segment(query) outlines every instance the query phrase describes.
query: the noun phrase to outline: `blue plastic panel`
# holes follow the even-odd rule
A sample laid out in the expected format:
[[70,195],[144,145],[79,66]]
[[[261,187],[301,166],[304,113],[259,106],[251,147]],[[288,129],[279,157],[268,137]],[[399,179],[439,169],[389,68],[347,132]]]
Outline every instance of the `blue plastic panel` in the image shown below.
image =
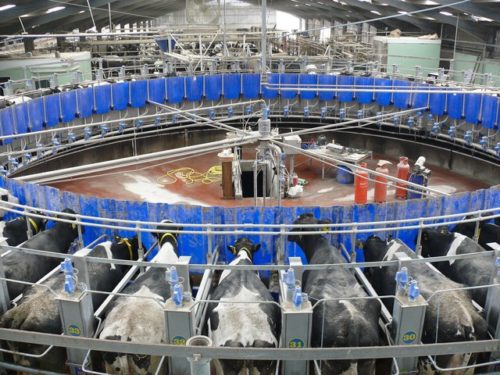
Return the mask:
[[167,79],[167,99],[170,104],[178,104],[182,102],[184,98],[184,77],[171,77]]
[[282,88],[286,88],[288,90],[282,91],[284,90],[280,90],[281,97],[284,99],[289,99],[287,100],[293,99],[295,98],[297,94],[297,90],[292,88],[297,86],[298,84],[298,74],[281,74],[281,75],[280,79]]
[[16,127],[16,134],[24,134],[28,132],[28,124],[29,126],[28,117],[28,107],[27,103],[21,103],[14,106],[15,121]]
[[[338,79],[338,85],[340,89],[348,89],[352,87],[354,83],[354,77],[352,76],[341,75]],[[338,93],[338,98],[339,102],[349,102],[353,101],[353,92],[351,91],[343,91]]]
[[128,107],[129,101],[129,82],[117,82],[119,83],[112,84],[113,110],[124,110]]
[[[265,99],[276,99],[278,96],[278,90],[276,89],[272,89],[268,88],[264,85],[262,85],[262,97]],[[270,84],[278,85],[280,81],[280,75],[277,73],[269,73],[271,74],[267,74],[267,82]]]
[[139,80],[130,82],[130,87],[131,93],[130,97],[131,107],[136,108],[141,108],[145,106],[147,99],[147,80]]
[[203,93],[203,77],[201,76],[193,76],[191,77],[186,77],[185,82],[186,80],[186,96],[188,100],[193,102],[195,101],[199,101],[202,99]]
[[43,106],[43,100],[42,97],[31,100],[28,104],[29,116],[30,120],[31,130],[34,131],[38,131],[42,130],[43,126],[44,119]]
[[[0,121],[2,136],[8,136],[13,134],[14,126],[12,111],[12,107],[7,107],[7,108],[0,110]],[[6,139],[2,141],[2,144],[8,144],[12,143],[12,139]]]
[[[317,87],[318,78],[316,74],[301,74],[299,77],[299,83],[302,88],[314,89],[318,88]],[[311,100],[315,98],[316,96],[316,91],[305,91],[301,90],[300,92],[300,96],[302,100]]]
[[[337,76],[333,75],[319,75],[319,88],[321,89],[328,88],[328,91],[321,91],[319,92],[319,96],[320,100],[326,101],[330,101],[334,99],[335,95],[335,91],[334,90],[336,86],[337,80]],[[326,86],[327,87],[322,87],[322,86]]]
[[[433,93],[431,94],[430,95],[430,111],[433,115],[437,116],[441,116],[443,115],[445,111],[445,107],[446,95],[445,93]],[[437,87],[436,90],[443,90],[443,87]]]
[[205,76],[205,95],[207,100],[214,101],[219,101],[222,94],[222,76],[220,75],[207,75],[209,76]]
[[241,85],[241,74],[224,74],[223,77],[223,88],[224,98],[228,100],[235,100],[240,97]]
[[[429,92],[425,92],[421,91],[423,92],[414,92],[413,95],[413,100],[412,107],[415,108],[421,108],[425,107],[428,108],[429,106]],[[414,90],[428,90],[429,88],[428,84],[422,83],[423,84],[416,85],[414,86]]]
[[[356,88],[359,89],[370,89],[373,87],[374,79],[375,78],[369,77],[357,77],[355,81]],[[359,104],[369,104],[372,102],[373,96],[373,91],[369,90],[371,91],[356,92],[356,98]]]
[[[410,103],[410,93],[408,92],[395,92],[394,95],[394,106],[399,109],[407,109]],[[396,90],[400,89],[403,90],[408,90],[410,87],[410,82],[405,80],[394,80],[394,83],[393,88]]]
[[70,122],[76,118],[76,93],[75,89],[70,91],[67,91],[60,94],[61,96],[61,104],[62,122]]
[[78,114],[80,118],[84,118],[89,117],[93,114],[93,91],[92,87],[82,88],[77,90],[77,92]]
[[465,118],[467,122],[473,124],[477,124],[480,118],[480,114],[481,100],[482,94],[465,94]]
[[447,106],[448,116],[452,119],[458,120],[462,118],[463,114],[463,109],[464,95],[462,94],[452,93],[453,94],[448,94],[447,99]]
[[50,127],[59,124],[60,120],[60,107],[59,94],[53,94],[44,97],[45,113],[45,117],[46,125]]
[[103,84],[105,85],[94,86],[94,109],[97,114],[105,114],[109,112],[111,105],[111,84]]
[[[384,92],[377,92],[375,96],[376,96],[376,101],[378,105],[383,106],[389,106],[391,103],[391,93],[389,89],[387,92],[383,91]],[[376,80],[375,78],[375,83],[377,90],[383,90],[384,88],[391,89],[392,83],[392,81],[388,79],[381,78],[377,78]]]
[[495,127],[497,119],[499,109],[500,101],[498,97],[493,95],[486,95],[483,97],[482,114],[482,126],[492,130]]
[[148,81],[149,87],[149,100],[159,103],[164,104],[166,95],[166,91],[165,80],[164,78],[159,78],[157,79],[152,79]]
[[243,97],[247,100],[253,100],[259,98],[260,88],[260,74],[254,73],[250,74],[244,74],[242,78],[243,86]]

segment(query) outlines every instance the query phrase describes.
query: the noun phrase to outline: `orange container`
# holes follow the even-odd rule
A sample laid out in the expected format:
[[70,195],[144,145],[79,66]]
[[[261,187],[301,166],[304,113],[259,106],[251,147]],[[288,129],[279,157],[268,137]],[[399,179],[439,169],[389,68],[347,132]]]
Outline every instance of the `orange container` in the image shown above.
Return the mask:
[[[358,169],[355,174],[354,185],[355,192],[354,193],[354,200],[356,204],[367,204],[368,182],[368,172],[363,170]],[[360,163],[360,167],[365,168],[367,167],[367,163],[363,162]]]
[[[397,166],[397,178],[403,180],[407,181],[409,177],[410,167],[408,161],[408,157],[400,156],[400,161]],[[407,185],[402,183],[396,182],[396,199],[407,199],[407,191],[406,189]]]
[[[375,184],[374,201],[378,203],[382,203],[386,202],[387,198],[387,186],[388,180],[386,177],[377,175],[375,178]],[[385,175],[389,174],[388,164],[389,165],[393,164],[388,161],[384,160],[380,160],[377,165],[376,171]]]

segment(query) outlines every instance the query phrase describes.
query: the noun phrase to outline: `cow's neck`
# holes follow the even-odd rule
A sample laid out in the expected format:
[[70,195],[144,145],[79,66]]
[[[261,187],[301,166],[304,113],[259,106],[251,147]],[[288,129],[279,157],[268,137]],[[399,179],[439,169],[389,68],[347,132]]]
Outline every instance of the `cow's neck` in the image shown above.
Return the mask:
[[176,235],[169,232],[165,232],[167,233],[163,233],[159,238],[159,245],[161,249],[166,243],[170,243],[171,244],[173,248],[177,249],[178,244]]
[[177,250],[178,249],[176,236],[170,233],[165,233],[160,237],[159,241],[160,249],[159,251],[152,260],[152,262],[159,263],[173,264],[177,263],[178,259]]
[[309,263],[317,250],[324,248],[329,248],[330,246],[328,242],[327,238],[321,235],[303,235],[299,243],[299,244],[305,253],[307,259]]
[[113,252],[113,257],[118,259],[133,260],[137,258],[135,257],[134,256],[134,251],[133,246],[127,238],[123,238],[112,248]]

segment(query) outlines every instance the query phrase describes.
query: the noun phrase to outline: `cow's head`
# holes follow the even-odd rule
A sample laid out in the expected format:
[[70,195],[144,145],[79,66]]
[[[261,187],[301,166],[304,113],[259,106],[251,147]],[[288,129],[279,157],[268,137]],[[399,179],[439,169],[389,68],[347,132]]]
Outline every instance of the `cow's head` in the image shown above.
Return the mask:
[[[172,233],[172,231],[182,231],[184,227],[180,226],[164,226],[160,225],[156,228],[159,232],[153,232],[153,236],[158,240],[160,247],[167,241],[171,242],[175,249],[177,248],[179,233]],[[161,223],[168,224],[174,224],[173,220],[166,219],[161,221]]]
[[245,251],[250,259],[252,260],[253,258],[253,254],[259,250],[261,246],[260,244],[255,244],[249,239],[245,237],[241,237],[233,244],[235,245],[229,245],[228,248],[230,252],[234,255],[236,255],[241,251]]
[[[76,223],[56,222],[55,227],[60,229],[61,230],[69,230],[74,239],[78,236],[78,226]],[[66,208],[61,211],[61,213],[72,214],[70,215],[58,215],[57,218],[76,221],[76,217],[72,215],[76,215],[76,212],[69,208]],[[84,228],[85,227],[81,226],[81,232],[84,233]]]
[[111,249],[113,253],[114,258],[130,260],[138,260],[138,250],[139,246],[138,237],[136,236],[130,238],[117,236],[114,237],[113,245]]
[[[303,244],[304,240],[308,238],[314,239],[321,234],[319,232],[318,235],[302,235],[301,232],[307,232],[316,231],[320,232],[329,230],[329,227],[303,227],[293,228],[292,231],[294,234],[288,236],[288,240],[298,243],[299,245]],[[299,216],[293,223],[295,225],[314,225],[329,224],[332,222],[327,219],[316,219],[312,213],[304,213]]]

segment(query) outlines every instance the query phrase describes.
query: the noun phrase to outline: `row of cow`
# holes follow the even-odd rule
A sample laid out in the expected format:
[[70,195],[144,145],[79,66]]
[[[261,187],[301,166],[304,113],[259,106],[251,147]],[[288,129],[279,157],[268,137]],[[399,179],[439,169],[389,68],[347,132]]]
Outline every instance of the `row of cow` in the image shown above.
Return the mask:
[[[316,347],[345,347],[374,346],[387,344],[379,329],[380,301],[369,297],[349,268],[335,268],[305,271],[302,287],[313,301],[328,300],[315,305],[313,316],[312,345]],[[209,303],[204,328],[216,346],[241,347],[279,347],[281,312],[257,272],[241,270],[224,270],[211,293]],[[422,339],[424,343],[479,340],[488,338],[486,322],[473,306],[470,294],[460,289],[462,285],[479,286],[489,284],[494,265],[482,258],[436,263],[437,270],[424,264],[411,264],[409,272],[419,280],[422,294],[429,302]],[[42,286],[32,285],[58,265],[58,258],[43,258],[12,249],[4,258],[5,278],[24,282],[7,282],[10,297],[23,296],[0,319],[0,327],[60,334],[62,330],[57,301],[50,290],[63,290],[64,276],[58,272],[44,281]],[[166,336],[162,303],[170,297],[171,289],[163,268],[150,267],[120,292],[127,295],[117,297],[107,307],[98,338],[145,343],[163,343]],[[22,247],[59,253],[66,253],[79,234],[75,224],[59,222],[45,231],[44,220],[19,218],[5,224],[3,234],[12,247],[22,242]],[[427,229],[422,234],[423,256],[436,256],[487,251],[471,240],[459,234]],[[94,367],[115,374],[150,374],[155,372],[160,358],[114,353],[94,353],[92,359]],[[309,264],[337,264],[345,261],[338,249],[332,246],[321,231],[314,235],[304,235],[299,227],[289,238],[303,249]],[[117,237],[112,241],[106,241],[89,250],[79,250],[94,257],[137,260],[139,243],[136,237],[129,239]],[[89,262],[90,290],[110,293],[123,277],[129,267]],[[214,371],[218,374],[238,374],[247,369],[250,373],[275,374],[275,361],[248,361],[243,359],[214,361]],[[61,372],[67,371],[64,349],[53,349],[42,358],[15,355],[13,360],[23,366]],[[374,374],[376,360],[323,361],[322,374]],[[396,266],[366,268],[365,273],[378,295],[394,295]],[[396,240],[386,241],[372,236],[363,245],[366,261],[390,260],[402,243]],[[160,249],[152,263],[177,264],[178,235],[159,228],[156,236]],[[261,247],[246,238],[239,238],[229,250],[236,256],[231,265],[252,264],[253,255]],[[438,356],[437,363],[442,367],[455,367],[483,360],[474,355],[461,354],[453,356]],[[8,342],[9,349],[24,353],[41,354],[47,349],[43,346]],[[311,214],[303,214],[293,224],[328,224],[327,220],[318,220]],[[499,236],[500,230],[493,224],[481,224],[481,235]],[[477,289],[472,298],[484,306],[485,293]],[[94,293],[92,297],[95,307],[104,301],[105,294]],[[29,239],[24,237],[29,225],[36,235]],[[431,297],[441,289],[452,289],[438,298]],[[384,300],[388,308],[392,309],[393,300]]]

